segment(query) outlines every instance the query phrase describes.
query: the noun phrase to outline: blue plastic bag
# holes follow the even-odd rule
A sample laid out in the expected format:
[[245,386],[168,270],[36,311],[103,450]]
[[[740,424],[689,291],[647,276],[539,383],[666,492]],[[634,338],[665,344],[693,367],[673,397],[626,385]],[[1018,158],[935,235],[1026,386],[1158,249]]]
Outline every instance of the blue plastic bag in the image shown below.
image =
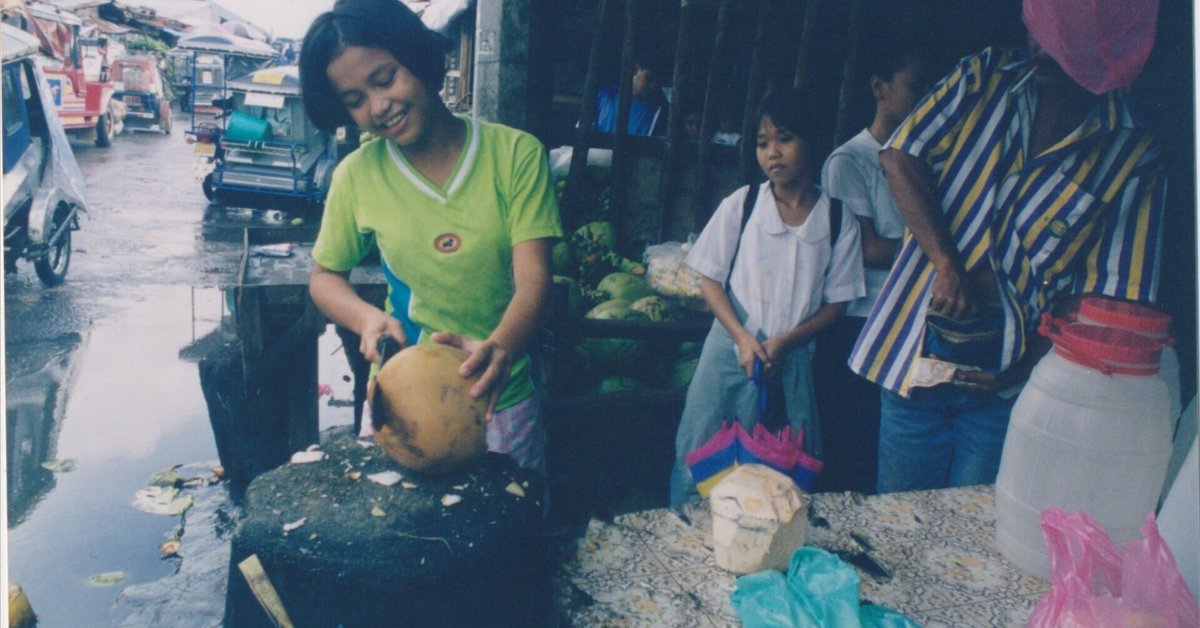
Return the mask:
[[772,569],[739,577],[731,597],[733,606],[739,618],[747,628],[768,627],[795,628],[836,626],[840,628],[919,628],[919,624],[895,610],[873,605],[859,606],[859,578],[855,569],[834,555],[816,547],[801,547],[793,553],[787,576]]

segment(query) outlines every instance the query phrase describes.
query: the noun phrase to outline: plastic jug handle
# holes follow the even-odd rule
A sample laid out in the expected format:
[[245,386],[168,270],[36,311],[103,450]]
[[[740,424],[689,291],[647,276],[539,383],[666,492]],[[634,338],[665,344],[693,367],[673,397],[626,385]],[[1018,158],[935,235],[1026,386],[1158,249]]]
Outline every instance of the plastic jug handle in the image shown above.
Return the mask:
[[1050,312],[1044,312],[1041,316],[1037,330],[1042,335],[1056,343],[1060,342],[1063,337],[1061,333],[1061,325],[1064,321],[1055,317]]
[[1050,312],[1046,312],[1042,314],[1038,328],[1038,332],[1052,341],[1057,349],[1061,349],[1073,361],[1095,369],[1106,375],[1111,375],[1115,372],[1112,366],[1080,352],[1074,341],[1062,333],[1063,320],[1055,317]]

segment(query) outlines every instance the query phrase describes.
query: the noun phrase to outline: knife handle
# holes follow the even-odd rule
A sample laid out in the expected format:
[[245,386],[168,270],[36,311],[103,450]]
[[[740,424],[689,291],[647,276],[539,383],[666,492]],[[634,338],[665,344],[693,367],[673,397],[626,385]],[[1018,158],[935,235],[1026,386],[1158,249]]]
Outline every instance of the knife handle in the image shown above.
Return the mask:
[[388,335],[382,335],[377,342],[377,351],[380,357],[379,364],[381,366],[402,349],[400,342],[392,336]]

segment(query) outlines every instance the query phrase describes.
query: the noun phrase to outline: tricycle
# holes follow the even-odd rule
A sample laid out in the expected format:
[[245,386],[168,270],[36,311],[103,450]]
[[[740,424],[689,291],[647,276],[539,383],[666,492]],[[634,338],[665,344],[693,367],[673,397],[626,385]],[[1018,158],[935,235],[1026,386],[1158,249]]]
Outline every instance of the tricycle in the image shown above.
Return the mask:
[[24,259],[33,263],[37,275],[46,286],[60,285],[64,280],[70,263],[72,231],[79,229],[79,213],[85,211],[84,180],[73,155],[41,67],[34,60],[40,44],[36,37],[11,25],[2,24],[3,142],[4,263],[6,273],[15,272],[17,260]]
[[273,63],[276,53],[270,45],[224,32],[211,30],[193,32],[179,39],[171,54],[174,71],[178,80],[181,74],[187,75],[185,92],[181,92],[181,109],[191,113],[191,123],[187,133],[189,142],[204,142],[221,126],[218,117],[224,111],[218,102],[226,98],[226,82],[228,78],[240,76],[255,69]]
[[224,123],[213,157],[214,170],[206,176],[203,188],[209,199],[220,203],[230,196],[301,200],[318,203],[324,200],[337,160],[337,142],[334,135],[320,131],[311,124],[303,110],[297,66],[277,66],[257,70],[226,83],[229,94],[227,115],[221,117]]

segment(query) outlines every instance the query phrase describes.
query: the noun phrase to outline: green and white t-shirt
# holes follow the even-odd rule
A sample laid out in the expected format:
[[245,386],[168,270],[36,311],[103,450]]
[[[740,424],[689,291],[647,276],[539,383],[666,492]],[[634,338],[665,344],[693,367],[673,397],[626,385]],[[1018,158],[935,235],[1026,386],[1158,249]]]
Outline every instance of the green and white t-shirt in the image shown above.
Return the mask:
[[[445,331],[485,340],[499,323],[514,294],[511,251],[517,242],[563,236],[545,150],[534,136],[508,127],[463,117],[469,129],[464,149],[444,188],[434,185],[409,164],[399,147],[389,140],[373,139],[348,156],[335,170],[313,256],[316,262],[333,271],[349,271],[378,244],[389,287],[387,311],[400,320],[410,341],[427,342],[433,332]],[[528,356],[523,356],[513,365],[510,384],[498,400],[497,411],[526,399],[535,390]]]

